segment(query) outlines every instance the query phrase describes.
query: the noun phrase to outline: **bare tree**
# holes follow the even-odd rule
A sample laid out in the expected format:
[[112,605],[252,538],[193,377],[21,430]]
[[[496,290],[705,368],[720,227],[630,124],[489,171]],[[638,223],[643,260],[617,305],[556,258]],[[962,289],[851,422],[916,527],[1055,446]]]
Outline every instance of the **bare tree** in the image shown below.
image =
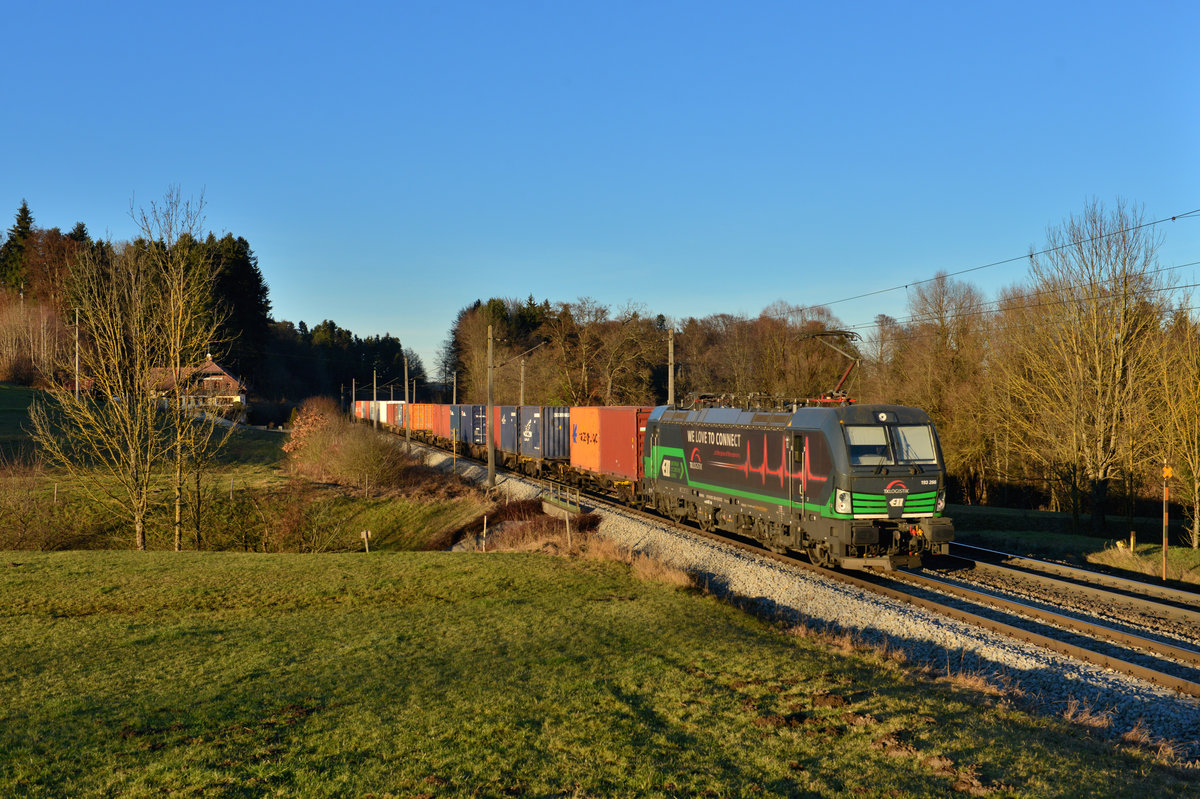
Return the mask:
[[[168,463],[175,462],[176,542],[181,538],[182,467],[185,460],[210,448],[214,440],[204,423],[191,418],[183,367],[210,343],[215,318],[207,304],[203,271],[192,275],[188,251],[181,240],[198,222],[198,208],[182,201],[173,188],[160,204],[135,217],[147,238],[130,244],[101,243],[85,251],[70,267],[66,288],[72,305],[80,309],[80,367],[86,389],[77,396],[72,386],[48,374],[49,388],[30,411],[34,438],[52,462],[62,467],[94,498],[119,508],[131,520],[136,548],[146,549],[146,518],[153,504],[158,477]],[[63,357],[56,371],[59,376],[75,372],[72,358]]]
[[154,274],[158,276],[162,345],[165,349],[160,382],[169,403],[173,458],[174,550],[181,551],[185,476],[189,463],[199,466],[207,461],[209,453],[223,444],[233,426],[220,426],[221,419],[215,408],[209,406],[200,384],[190,378],[195,367],[212,357],[225,317],[213,305],[211,288],[216,278],[216,270],[208,249],[201,246],[204,200],[193,201],[182,199],[178,187],[171,187],[161,202],[151,202],[148,208],[129,210],[142,236],[146,257]]
[[159,288],[141,249],[127,245],[97,247],[84,254],[70,269],[69,296],[81,312],[80,370],[86,375],[86,390],[77,397],[72,386],[53,381],[45,393],[30,409],[34,438],[51,462],[62,467],[91,497],[118,506],[132,522],[135,547],[146,549],[145,521],[151,505],[155,475],[170,447],[170,417],[156,396],[157,370],[164,361],[165,351],[159,329]]
[[1024,308],[1012,306],[1006,323],[1010,351],[995,364],[1003,369],[1009,393],[1014,399],[1015,444],[1038,456],[1072,485],[1075,494],[1085,481],[1090,492],[1094,532],[1104,533],[1108,490],[1121,465],[1122,443],[1128,440],[1126,407],[1148,393],[1148,382],[1155,374],[1156,334],[1163,315],[1163,282],[1155,267],[1159,242],[1144,225],[1141,212],[1119,201],[1111,212],[1096,200],[1049,232],[1045,249],[1029,254],[1033,289]]
[[650,372],[648,359],[659,337],[652,320],[645,316],[643,307],[631,303],[619,310],[615,318],[600,324],[598,336],[600,346],[597,353],[596,364],[599,379],[603,386],[603,405],[612,405],[621,402],[646,402],[650,398],[648,385]]
[[590,298],[581,298],[577,303],[562,303],[544,325],[543,333],[549,340],[549,345],[557,355],[563,399],[574,405],[588,405],[596,400],[595,370],[603,348],[601,333],[602,324],[608,320],[609,309]]
[[1194,548],[1200,547],[1200,333],[1194,320],[1181,313],[1169,330],[1165,348],[1159,361],[1159,374],[1162,402],[1151,416],[1164,452],[1177,462],[1179,476],[1188,492],[1181,498],[1189,524],[1189,543]]

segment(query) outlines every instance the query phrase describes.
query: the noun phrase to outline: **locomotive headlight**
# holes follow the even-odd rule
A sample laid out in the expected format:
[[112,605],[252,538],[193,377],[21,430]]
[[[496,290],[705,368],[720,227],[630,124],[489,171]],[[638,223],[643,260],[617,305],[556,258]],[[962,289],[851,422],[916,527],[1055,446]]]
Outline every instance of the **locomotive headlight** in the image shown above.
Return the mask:
[[938,491],[936,499],[935,508],[936,512],[941,512],[945,510],[946,504],[946,494],[944,489]]
[[835,512],[848,515],[851,511],[851,496],[850,492],[838,489],[835,495]]

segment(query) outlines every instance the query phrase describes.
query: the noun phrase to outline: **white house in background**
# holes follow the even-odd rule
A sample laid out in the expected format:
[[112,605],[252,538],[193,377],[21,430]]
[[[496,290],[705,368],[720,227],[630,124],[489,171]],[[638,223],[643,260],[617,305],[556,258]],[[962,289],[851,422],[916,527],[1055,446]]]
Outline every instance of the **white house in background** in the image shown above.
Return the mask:
[[[204,362],[197,366],[184,368],[179,375],[180,392],[185,398],[185,404],[190,407],[213,410],[228,418],[243,418],[247,408],[247,391],[243,382],[216,363],[209,354]],[[156,389],[163,394],[175,393],[176,385],[170,369],[157,369]]]

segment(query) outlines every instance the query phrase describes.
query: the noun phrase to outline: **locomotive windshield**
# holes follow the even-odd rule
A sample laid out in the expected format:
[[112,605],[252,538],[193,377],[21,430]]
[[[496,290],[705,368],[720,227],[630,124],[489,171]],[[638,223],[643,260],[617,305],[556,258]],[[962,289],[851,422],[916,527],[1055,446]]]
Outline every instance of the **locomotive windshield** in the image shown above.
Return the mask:
[[872,466],[906,464],[937,464],[937,451],[932,429],[929,425],[847,425],[845,431],[851,466]]

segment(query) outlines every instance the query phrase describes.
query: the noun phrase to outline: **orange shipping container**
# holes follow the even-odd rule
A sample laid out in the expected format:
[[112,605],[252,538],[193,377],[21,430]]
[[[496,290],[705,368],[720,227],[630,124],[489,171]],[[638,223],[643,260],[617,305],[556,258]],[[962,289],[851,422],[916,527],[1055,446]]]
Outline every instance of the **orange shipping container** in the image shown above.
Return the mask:
[[408,429],[415,431],[429,431],[433,430],[434,409],[438,407],[437,405],[422,403],[415,403],[408,405],[407,411],[408,415],[407,424]]
[[570,407],[570,418],[571,449],[570,462],[572,467],[594,473],[600,473],[600,426],[599,409],[595,407]]

